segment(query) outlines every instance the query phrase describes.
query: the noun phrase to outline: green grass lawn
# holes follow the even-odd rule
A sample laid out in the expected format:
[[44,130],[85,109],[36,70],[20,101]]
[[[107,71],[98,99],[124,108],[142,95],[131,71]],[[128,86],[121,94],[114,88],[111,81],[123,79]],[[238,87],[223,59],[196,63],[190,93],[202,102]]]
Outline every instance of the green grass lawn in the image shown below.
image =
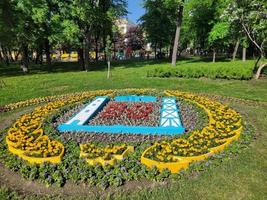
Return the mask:
[[[112,78],[108,80],[106,77],[106,72],[103,64],[93,65],[93,71],[88,72],[80,71],[76,63],[54,64],[54,72],[48,73],[40,70],[41,66],[34,66],[30,75],[20,75],[18,66],[5,67],[3,66],[0,67],[0,78],[7,84],[0,89],[0,105],[36,97],[41,97],[51,95],[56,95],[66,93],[90,90],[103,89],[132,88],[150,88],[173,89],[177,89],[187,91],[210,93],[228,96],[232,96],[247,99],[266,101],[267,99],[267,80],[252,80],[248,81],[228,80],[196,79],[180,79],[174,78],[170,79],[150,78],[146,77],[147,70],[160,66],[168,66],[168,62],[158,62],[149,61],[145,62],[130,62],[114,63],[112,71]],[[186,60],[178,61],[177,65],[205,65],[206,61]],[[222,61],[214,64],[225,65],[230,65],[235,66],[235,62]],[[253,65],[255,61],[247,61],[245,65]],[[241,61],[237,61],[239,65]]]
[[[146,62],[131,62],[115,63],[112,72],[112,78],[107,80],[104,64],[94,65],[93,71],[87,72],[81,72],[75,63],[54,64],[54,72],[50,73],[42,71],[40,66],[34,66],[30,75],[21,75],[17,66],[11,66],[8,68],[4,66],[0,66],[0,79],[4,80],[6,85],[0,89],[0,105],[27,99],[37,97],[89,90],[104,89],[129,88],[150,88],[171,89],[220,95],[267,102],[267,79],[245,81],[231,80],[191,79],[177,79],[173,78],[169,79],[151,78],[146,77],[147,70],[157,67],[170,65],[166,61],[160,62],[148,61]],[[256,130],[256,135],[252,143],[237,156],[230,159],[225,159],[219,166],[214,166],[194,177],[184,178],[177,182],[172,183],[167,187],[156,187],[152,189],[146,189],[136,192],[123,192],[112,196],[116,199],[189,199],[228,199],[249,199],[262,200],[267,199],[267,151],[266,147],[267,137],[267,104],[260,104],[250,105],[235,103],[231,103],[232,106],[246,116],[247,120],[255,126]],[[19,197],[19,194],[15,194],[1,186],[0,193],[0,199],[15,198]],[[195,60],[181,60],[176,65],[205,65],[207,61]],[[234,67],[236,63],[240,64],[241,61],[234,62],[220,61],[219,65],[226,65],[230,64]],[[9,114],[0,114],[0,118],[6,118]],[[254,61],[247,61],[246,65],[253,65]],[[31,197],[35,199],[40,197]]]

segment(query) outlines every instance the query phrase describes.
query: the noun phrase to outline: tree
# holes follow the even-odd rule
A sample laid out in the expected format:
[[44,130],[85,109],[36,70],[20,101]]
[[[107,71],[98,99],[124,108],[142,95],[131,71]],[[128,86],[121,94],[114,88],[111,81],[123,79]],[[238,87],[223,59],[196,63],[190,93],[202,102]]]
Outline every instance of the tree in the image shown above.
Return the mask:
[[83,57],[85,65],[85,70],[88,71],[89,69],[89,54],[91,47],[91,42],[96,29],[98,30],[102,30],[103,39],[104,47],[106,42],[106,36],[112,32],[112,24],[114,23],[114,19],[123,16],[127,13],[126,8],[128,3],[124,0],[102,0],[104,1],[94,0],[82,1],[78,0],[74,0],[70,2],[69,10],[71,10],[69,19],[75,21],[76,24],[78,24],[80,30],[79,35],[81,36],[80,40],[83,44]]
[[42,32],[40,28],[41,28],[39,24],[36,24],[34,19],[40,17],[41,13],[36,13],[36,15],[34,15],[35,9],[34,9],[36,5],[35,5],[33,1],[14,0],[11,5],[14,10],[14,20],[13,29],[15,33],[15,37],[14,38],[17,42],[22,53],[21,66],[24,72],[28,72],[29,64],[29,49],[34,46],[34,45],[39,38]]
[[142,29],[138,26],[133,26],[128,29],[126,34],[125,37],[125,46],[132,49],[134,51],[141,50],[144,46],[144,39]]
[[186,37],[190,37],[195,48],[203,49],[208,48],[208,37],[211,30],[214,25],[218,20],[217,19],[219,14],[217,14],[219,5],[220,6],[222,6],[222,4],[218,3],[218,0],[190,0],[185,5],[183,28],[186,27]]
[[217,48],[222,48],[222,46],[226,46],[230,43],[228,42],[229,32],[229,24],[226,22],[220,22],[216,24],[215,24],[210,33],[209,36],[208,41],[209,39],[209,43],[213,50],[213,62],[215,62],[216,58],[216,52]]
[[229,17],[230,23],[239,23],[242,27],[243,31],[246,33],[247,37],[257,49],[259,53],[259,58],[255,65],[257,66],[260,60],[262,61],[257,71],[255,79],[258,79],[260,75],[263,68],[267,66],[267,63],[265,63],[265,56],[267,36],[267,8],[266,1],[262,0],[234,0],[228,7],[225,12]]
[[146,0],[144,3],[144,7],[146,11],[144,15],[140,18],[141,23],[141,27],[143,30],[145,34],[147,40],[155,50],[155,55],[157,54],[157,50],[158,48],[161,53],[162,48],[170,46],[173,40],[173,36],[175,32],[175,23],[173,19],[174,18],[173,14],[174,12],[173,8],[164,6],[164,0]]
[[14,10],[11,3],[7,0],[4,0],[0,2],[0,49],[0,61],[4,61],[6,64],[10,64],[9,63],[12,58],[12,55],[9,55],[10,48],[12,48],[14,47],[16,43],[14,39],[15,37],[16,36],[14,31],[13,30],[15,22]]

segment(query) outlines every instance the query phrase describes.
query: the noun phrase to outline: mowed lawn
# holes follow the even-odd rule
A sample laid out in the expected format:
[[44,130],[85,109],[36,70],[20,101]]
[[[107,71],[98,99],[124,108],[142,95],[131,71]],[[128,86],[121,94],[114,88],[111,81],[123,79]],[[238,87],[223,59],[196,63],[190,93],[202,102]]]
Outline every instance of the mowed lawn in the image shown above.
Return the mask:
[[[168,65],[168,62],[133,62],[115,63],[112,72],[112,78],[108,80],[106,77],[106,71],[103,64],[97,65],[93,65],[95,70],[88,72],[81,72],[75,63],[54,64],[54,72],[50,73],[44,72],[37,66],[32,69],[32,74],[26,75],[20,75],[19,70],[17,66],[11,66],[9,74],[4,72],[9,68],[1,66],[0,71],[0,78],[7,84],[0,89],[0,105],[36,97],[99,89],[140,88],[178,89],[178,90],[227,96],[259,101],[260,103],[251,104],[230,102],[230,105],[242,113],[246,120],[254,126],[256,130],[255,136],[248,148],[244,149],[236,156],[230,158],[225,158],[223,162],[218,165],[213,165],[207,170],[192,177],[184,177],[177,182],[173,182],[168,186],[156,187],[152,189],[146,189],[136,192],[123,192],[114,196],[115,199],[153,199],[157,200],[162,199],[213,199],[211,200],[220,199],[249,199],[262,200],[267,199],[267,150],[266,146],[267,138],[267,79],[243,81],[231,80],[193,79],[173,79],[146,78],[146,71],[154,67]],[[179,65],[204,65],[208,62],[202,61],[196,61],[184,60],[177,63]],[[0,191],[0,199],[10,197],[10,191],[2,188]],[[241,61],[233,62],[222,61],[216,64],[225,65],[239,65],[243,64]],[[0,118],[5,118],[9,113],[0,115]],[[253,65],[254,61],[248,61],[245,64]],[[18,194],[12,194],[11,197],[18,197]],[[33,200],[40,197],[32,196]]]
[[[112,70],[112,78],[107,80],[106,75],[105,64],[92,64],[93,71],[86,72],[80,70],[76,63],[55,63],[53,67],[55,72],[48,73],[41,69],[46,67],[34,66],[31,70],[31,74],[24,76],[18,66],[5,67],[0,65],[0,78],[6,83],[0,89],[0,105],[36,97],[41,97],[51,95],[56,95],[66,93],[102,89],[137,88],[149,88],[172,89],[176,89],[184,91],[188,91],[209,93],[255,100],[267,101],[267,79],[257,81],[255,80],[246,81],[230,80],[215,80],[203,78],[199,79],[195,79],[173,78],[169,79],[153,78],[146,78],[147,70],[160,66],[169,66],[168,62],[156,62],[150,61],[144,62],[130,62],[114,63]],[[215,63],[200,61],[182,60],[184,61],[178,61],[177,65],[214,65],[231,65],[235,68],[235,65],[253,65],[255,61],[249,61],[245,63],[241,61],[231,62],[226,61]]]

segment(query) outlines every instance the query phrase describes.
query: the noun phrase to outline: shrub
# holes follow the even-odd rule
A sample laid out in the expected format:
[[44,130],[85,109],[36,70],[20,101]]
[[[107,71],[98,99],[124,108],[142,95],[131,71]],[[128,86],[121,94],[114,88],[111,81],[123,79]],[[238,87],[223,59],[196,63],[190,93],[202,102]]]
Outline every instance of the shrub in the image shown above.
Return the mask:
[[253,73],[254,67],[253,65],[249,63],[250,64],[239,62],[232,62],[210,63],[205,63],[201,62],[203,63],[198,63],[187,65],[179,65],[175,67],[165,66],[157,67],[153,69],[147,71],[147,77],[154,77],[167,78],[174,77],[195,78],[199,78],[204,77],[214,79],[218,78],[219,79],[229,79],[244,80],[248,80],[252,78],[253,77]]

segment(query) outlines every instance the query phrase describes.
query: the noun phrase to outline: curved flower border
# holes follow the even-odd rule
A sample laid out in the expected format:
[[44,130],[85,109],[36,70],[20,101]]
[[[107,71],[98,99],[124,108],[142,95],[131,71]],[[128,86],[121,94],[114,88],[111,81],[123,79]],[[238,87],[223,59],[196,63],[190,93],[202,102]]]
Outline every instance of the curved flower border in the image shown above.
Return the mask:
[[155,165],[159,170],[168,169],[173,173],[178,173],[182,169],[187,168],[192,161],[200,161],[220,151],[221,151],[233,141],[238,139],[242,130],[242,123],[241,116],[234,110],[214,101],[212,101],[207,98],[201,96],[175,91],[166,91],[166,95],[170,96],[181,97],[196,104],[207,112],[209,119],[209,124],[200,131],[195,131],[190,135],[188,139],[178,139],[168,142],[156,143],[144,151],[141,158],[141,163],[151,168]]
[[25,160],[30,163],[39,164],[46,162],[54,163],[55,164],[60,163],[64,153],[64,148],[63,144],[55,140],[50,139],[47,135],[44,135],[42,127],[43,120],[50,114],[60,108],[67,105],[79,102],[86,99],[91,99],[97,96],[108,95],[112,95],[114,91],[110,91],[106,91],[84,92],[83,93],[67,95],[63,98],[39,107],[35,108],[33,112],[26,114],[22,116],[18,119],[16,121],[8,131],[6,138],[6,142],[8,146],[8,150],[12,153]]

